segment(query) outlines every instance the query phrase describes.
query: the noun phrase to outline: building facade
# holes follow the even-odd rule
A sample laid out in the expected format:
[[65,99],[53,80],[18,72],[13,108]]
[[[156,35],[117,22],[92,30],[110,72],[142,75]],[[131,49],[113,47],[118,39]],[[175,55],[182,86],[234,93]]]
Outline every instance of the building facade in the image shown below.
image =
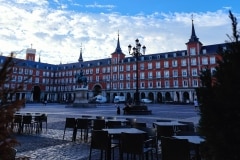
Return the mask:
[[[126,100],[135,99],[136,81],[136,57],[128,57],[121,51],[120,41],[118,35],[116,50],[112,53],[110,58],[88,61],[84,61],[82,57],[82,50],[80,50],[80,55],[77,63],[54,65],[40,62],[35,60],[36,49],[28,48],[26,51],[26,59],[17,59],[17,64],[14,68],[11,82],[4,86],[13,88],[29,76],[31,77],[24,83],[24,88],[23,92],[7,96],[11,100],[24,98],[29,102],[39,102],[45,100],[52,102],[67,102],[74,101],[75,95],[75,89],[78,85],[74,76],[82,70],[88,81],[88,99],[100,94],[107,97],[108,102],[113,102],[114,96],[125,96]],[[149,98],[155,103],[177,102],[182,103],[191,103],[196,96],[195,89],[200,86],[199,72],[203,69],[208,67],[214,72],[218,55],[217,52],[220,47],[225,48],[227,44],[217,44],[205,46],[202,45],[195,33],[194,25],[192,22],[192,27],[190,39],[186,44],[186,50],[144,55],[140,56],[138,62],[140,99],[145,98]],[[1,65],[6,57],[0,55]]]

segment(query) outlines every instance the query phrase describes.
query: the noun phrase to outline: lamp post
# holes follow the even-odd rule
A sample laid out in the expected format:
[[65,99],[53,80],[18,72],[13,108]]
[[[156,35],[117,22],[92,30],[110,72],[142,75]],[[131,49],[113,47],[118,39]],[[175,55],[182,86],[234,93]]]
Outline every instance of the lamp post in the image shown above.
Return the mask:
[[[136,90],[135,97],[136,95],[135,100],[135,105],[140,105],[139,92],[139,84],[138,80],[139,82],[138,69],[138,58],[143,55],[145,54],[146,48],[144,45],[142,48],[142,54],[141,51],[141,44],[140,44],[138,39],[135,40],[136,46],[132,48],[132,46],[130,45],[128,46],[129,54],[136,58]],[[131,51],[132,49],[132,53]]]

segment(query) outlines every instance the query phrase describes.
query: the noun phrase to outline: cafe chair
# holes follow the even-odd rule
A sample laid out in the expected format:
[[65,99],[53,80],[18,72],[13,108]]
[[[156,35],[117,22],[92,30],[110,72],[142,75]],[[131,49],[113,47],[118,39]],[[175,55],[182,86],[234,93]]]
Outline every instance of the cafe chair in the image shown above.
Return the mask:
[[109,136],[108,131],[98,130],[92,130],[91,135],[91,140],[89,156],[89,160],[91,160],[92,154],[92,150],[99,150],[101,151],[100,158],[102,160],[103,158],[103,152],[105,155],[105,160],[110,159],[111,159],[111,151],[112,153],[112,159],[114,159],[114,149],[120,146],[117,145],[119,144],[112,144],[111,142],[111,138]]
[[132,127],[135,122],[136,124],[137,119],[135,118],[126,118],[127,122],[126,123],[127,126]]
[[187,139],[178,139],[170,137],[161,137],[161,151],[162,159],[160,160],[190,160],[190,154],[189,143]]
[[120,148],[120,159],[123,160],[128,160],[130,156],[131,159],[136,159],[137,155],[140,159],[144,160],[144,157],[145,155],[147,160],[148,158],[148,154],[149,152],[152,160],[153,160],[153,148],[145,144],[151,142],[149,141],[145,141],[145,136],[144,134],[126,133],[121,133]]
[[107,120],[106,126],[107,124],[107,128],[122,128],[122,122],[120,121],[114,121],[116,120],[113,121],[109,120],[108,122]]
[[88,135],[89,131],[91,128],[91,123],[88,122],[92,121],[86,118],[78,118],[76,121],[76,133],[75,137],[77,136],[77,132],[80,128],[80,135],[81,141],[83,137],[83,139],[85,142],[88,141]]
[[[69,128],[73,130],[73,134],[75,132],[76,122],[75,118],[69,118],[67,117],[65,121],[65,125],[64,130],[63,139],[64,141],[65,133],[66,129]],[[74,140],[74,137],[72,137],[72,140]]]
[[157,134],[157,130],[156,128],[148,127],[139,127],[141,128],[137,128],[139,129],[145,132],[146,132],[145,137],[145,142],[146,140],[150,142],[145,145],[147,145],[151,146],[153,148],[155,155],[156,159],[158,160],[158,147]]
[[92,129],[95,130],[101,130],[105,128],[105,125],[106,123],[104,119],[97,119],[93,120],[93,125]]
[[[156,122],[172,122],[172,120],[168,119],[157,119]],[[157,125],[153,123],[153,127],[155,128],[156,126]]]
[[199,133],[195,132],[195,126],[193,122],[178,121],[180,122],[179,123],[185,124],[187,125],[179,126],[178,127],[177,135],[196,135]]
[[22,127],[21,125],[22,129],[22,134],[25,130],[25,133],[32,133],[33,129],[34,123],[32,120],[32,115],[23,115],[22,120]]
[[19,133],[21,132],[22,120],[22,115],[18,114],[14,115],[14,118],[12,126],[13,130],[14,131],[15,131]]
[[40,129],[42,130],[42,124],[45,123],[45,127],[47,132],[47,114],[42,114],[41,117]]

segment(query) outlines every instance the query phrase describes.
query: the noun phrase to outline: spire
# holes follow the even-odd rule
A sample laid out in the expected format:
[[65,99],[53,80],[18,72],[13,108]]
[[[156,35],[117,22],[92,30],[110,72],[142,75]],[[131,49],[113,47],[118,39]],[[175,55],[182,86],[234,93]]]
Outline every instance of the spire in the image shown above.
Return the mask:
[[39,64],[41,61],[40,55],[41,56],[39,52]]
[[78,61],[80,62],[83,62],[82,53],[82,45],[81,43],[80,54]]
[[115,52],[116,53],[122,53],[121,47],[120,47],[119,34],[119,30],[118,32],[118,37],[117,46]]
[[193,20],[193,14],[192,16],[192,31],[191,36],[189,40],[189,42],[199,42],[199,37],[198,39],[195,33],[195,30]]

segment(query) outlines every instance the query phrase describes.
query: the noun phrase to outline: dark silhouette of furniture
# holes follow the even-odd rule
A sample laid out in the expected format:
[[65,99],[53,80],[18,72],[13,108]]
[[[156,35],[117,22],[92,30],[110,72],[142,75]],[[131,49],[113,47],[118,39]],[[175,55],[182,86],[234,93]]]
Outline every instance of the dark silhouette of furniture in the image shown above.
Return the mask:
[[161,137],[161,151],[162,159],[160,160],[190,160],[190,154],[189,143],[187,139],[178,139],[170,137]]
[[106,127],[105,123],[106,125],[106,123],[104,119],[95,119],[94,121],[93,119],[93,124],[92,129],[95,130],[100,130]]
[[85,142],[88,141],[88,135],[89,131],[91,128],[91,120],[87,118],[78,118],[76,121],[76,128],[74,136],[74,141],[76,140],[77,132],[79,129],[80,131],[80,137],[82,141],[82,138]]
[[110,159],[111,159],[111,151],[112,153],[112,159],[114,159],[114,149],[118,147],[118,144],[113,144],[111,143],[111,139],[107,131],[99,130],[92,130],[91,137],[91,143],[90,147],[89,160],[91,160],[92,154],[92,150],[94,149],[102,151],[100,156],[101,160],[102,160],[103,156],[103,152],[105,155],[105,160]]
[[129,157],[132,159],[136,159],[137,155],[140,159],[144,160],[144,156],[148,157],[148,153],[152,154],[151,155],[151,159],[153,159],[153,148],[145,145],[146,143],[145,138],[145,134],[127,133],[123,133],[125,132],[121,133],[120,148],[120,159],[123,160],[129,159]]
[[73,132],[72,141],[75,141],[75,134],[76,130],[75,132],[76,128],[76,122],[75,118],[69,118],[67,117],[65,121],[65,125],[64,130],[63,139],[64,141],[65,133],[66,129],[68,128],[72,129]]

